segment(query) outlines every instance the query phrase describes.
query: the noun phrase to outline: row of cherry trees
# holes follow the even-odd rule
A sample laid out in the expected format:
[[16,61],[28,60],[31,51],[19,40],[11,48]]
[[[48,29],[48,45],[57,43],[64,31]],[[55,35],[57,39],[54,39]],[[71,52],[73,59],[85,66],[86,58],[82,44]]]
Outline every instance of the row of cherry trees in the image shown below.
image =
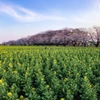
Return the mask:
[[99,47],[100,45],[100,27],[95,27],[93,28],[94,30],[95,31],[91,30],[93,31],[89,30],[89,31],[81,29],[75,28],[77,29],[66,29],[54,31],[47,31],[41,34],[35,35],[30,37],[24,38],[22,38],[16,41],[11,41],[3,43],[3,45],[57,45],[72,46],[94,46]]

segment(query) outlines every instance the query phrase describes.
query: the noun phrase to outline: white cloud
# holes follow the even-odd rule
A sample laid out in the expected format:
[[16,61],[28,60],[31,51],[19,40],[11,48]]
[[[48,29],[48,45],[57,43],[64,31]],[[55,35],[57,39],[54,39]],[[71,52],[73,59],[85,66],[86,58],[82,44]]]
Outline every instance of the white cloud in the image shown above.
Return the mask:
[[2,4],[1,6],[0,4],[0,12],[2,12],[10,16],[11,16],[16,19],[22,21],[32,21],[37,17],[35,16],[39,16],[37,14],[31,11],[21,7],[16,6],[16,7],[9,5]]
[[[84,9],[84,10],[82,13],[80,10],[80,13],[76,13],[76,14],[72,12],[69,13],[65,12],[67,13],[63,15],[59,15],[58,13],[58,16],[56,16],[57,14],[56,15],[55,11],[51,16],[48,11],[46,14],[47,15],[41,14],[39,13],[25,8],[17,5],[12,4],[8,4],[0,3],[0,14],[1,12],[3,13],[10,16],[18,21],[23,22],[28,22],[30,23],[36,21],[44,20],[48,20],[50,22],[52,20],[54,20],[56,24],[56,21],[61,21],[63,23],[67,23],[63,25],[66,25],[65,28],[68,24],[71,27],[85,27],[100,26],[100,0],[91,0],[89,1],[93,3],[91,4],[90,5],[89,9]],[[62,16],[64,17],[59,17]],[[63,14],[62,12],[61,14]]]
[[91,1],[92,3],[92,5],[90,5],[89,9],[86,9],[82,12],[78,13],[78,14],[73,16],[73,17],[70,18],[71,22],[76,23],[76,24],[79,28],[80,26],[83,27],[89,27],[96,26],[100,26],[100,0],[95,0]]
[[15,6],[1,3],[0,6],[0,12],[4,13],[10,16],[19,21],[26,22],[31,22],[41,20],[65,20],[65,18],[56,17],[52,16],[48,16],[40,14],[36,12],[30,10],[23,7],[17,6],[19,5],[13,5]]

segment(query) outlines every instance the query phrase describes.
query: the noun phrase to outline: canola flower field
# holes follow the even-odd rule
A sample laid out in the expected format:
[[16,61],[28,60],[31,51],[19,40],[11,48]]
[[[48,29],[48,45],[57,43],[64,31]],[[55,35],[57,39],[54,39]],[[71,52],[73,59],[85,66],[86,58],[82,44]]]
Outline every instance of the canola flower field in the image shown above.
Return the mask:
[[85,48],[83,47],[59,47],[53,46],[49,47],[41,46],[25,46],[27,47],[21,46],[15,46],[17,47],[11,46],[0,46],[0,100],[100,100],[100,48],[90,47]]

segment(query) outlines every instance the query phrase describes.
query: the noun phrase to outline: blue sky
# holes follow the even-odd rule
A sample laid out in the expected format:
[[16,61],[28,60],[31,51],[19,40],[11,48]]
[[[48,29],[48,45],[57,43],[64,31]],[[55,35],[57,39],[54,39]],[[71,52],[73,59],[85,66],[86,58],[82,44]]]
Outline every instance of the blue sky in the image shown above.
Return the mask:
[[48,30],[60,29],[68,27],[70,28],[71,26],[72,28],[79,27],[86,27],[99,26],[100,24],[100,0],[0,0],[0,43],[6,41],[11,40],[15,40],[23,37],[30,36],[37,33]]

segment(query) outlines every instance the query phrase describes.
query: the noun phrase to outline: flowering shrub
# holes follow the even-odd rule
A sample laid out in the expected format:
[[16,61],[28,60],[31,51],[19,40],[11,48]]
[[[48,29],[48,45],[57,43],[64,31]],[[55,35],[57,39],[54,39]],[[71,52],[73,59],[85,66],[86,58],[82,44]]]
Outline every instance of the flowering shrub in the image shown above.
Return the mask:
[[82,48],[64,47],[39,47],[35,46],[31,47],[20,47],[9,47],[2,47],[1,45],[0,50],[0,100],[99,100],[100,96],[100,48]]

